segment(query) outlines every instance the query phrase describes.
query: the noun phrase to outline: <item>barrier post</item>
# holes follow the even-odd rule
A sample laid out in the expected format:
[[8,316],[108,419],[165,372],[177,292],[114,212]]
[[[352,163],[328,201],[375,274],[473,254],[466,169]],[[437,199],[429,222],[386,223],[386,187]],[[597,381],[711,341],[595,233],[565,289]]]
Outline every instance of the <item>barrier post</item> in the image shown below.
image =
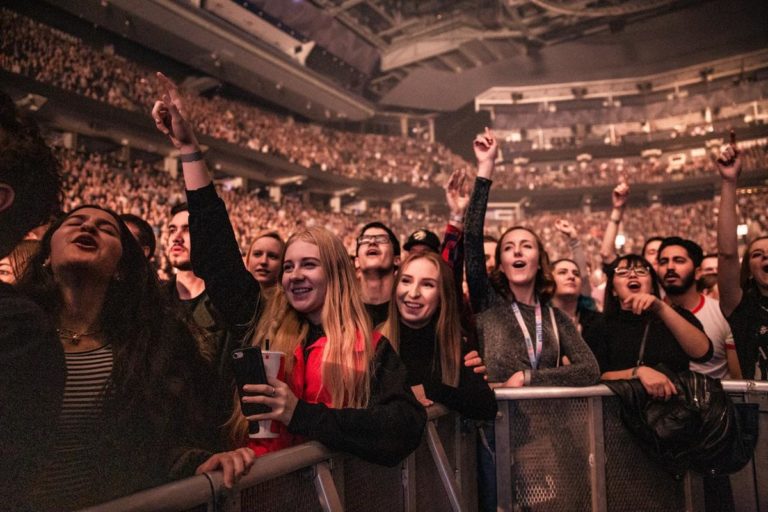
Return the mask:
[[510,420],[511,400],[499,401],[499,413],[497,416],[495,424],[495,445],[496,451],[495,455],[497,487],[497,511],[507,512],[511,512],[512,500],[512,476],[511,469],[513,462],[510,443]]
[[435,426],[434,421],[429,421],[427,425],[427,441],[432,457],[453,511],[459,511],[463,510],[461,503],[461,497],[458,491],[454,477],[453,472]]
[[601,397],[588,398],[589,436],[589,447],[590,453],[589,458],[591,489],[592,512],[607,512],[605,462],[605,448],[603,422],[603,409]]
[[320,504],[324,512],[343,512],[343,507],[335,486],[328,462],[322,462],[314,465],[314,476],[313,480]]
[[416,487],[415,483],[416,467],[415,453],[413,453],[407,457],[402,466],[402,476],[404,512],[416,512]]

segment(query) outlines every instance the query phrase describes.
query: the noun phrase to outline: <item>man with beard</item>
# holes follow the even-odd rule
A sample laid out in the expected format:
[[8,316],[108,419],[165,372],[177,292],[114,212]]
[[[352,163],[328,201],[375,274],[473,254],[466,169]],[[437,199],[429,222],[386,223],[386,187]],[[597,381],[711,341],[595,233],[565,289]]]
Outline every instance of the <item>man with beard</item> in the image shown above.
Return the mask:
[[713,345],[713,356],[707,363],[690,363],[690,369],[719,379],[741,379],[741,373],[730,326],[720,310],[718,301],[697,292],[696,281],[701,275],[701,263],[703,259],[703,250],[695,242],[678,237],[667,237],[659,244],[658,261],[659,276],[669,302],[692,312],[699,320]]
[[362,294],[365,305],[374,326],[379,325],[387,319],[389,302],[391,298],[395,275],[400,259],[400,244],[392,231],[381,222],[370,222],[363,227],[357,240],[356,258]]
[[189,226],[189,212],[186,202],[172,207],[166,243],[166,255],[170,264],[175,270],[175,274],[165,286],[169,299],[179,310],[196,339],[200,353],[218,375],[218,389],[211,390],[215,408],[212,412],[218,424],[224,424],[231,412],[231,375],[228,354],[233,337],[226,328],[224,319],[215,308],[206,291],[205,282],[195,274],[192,265]]

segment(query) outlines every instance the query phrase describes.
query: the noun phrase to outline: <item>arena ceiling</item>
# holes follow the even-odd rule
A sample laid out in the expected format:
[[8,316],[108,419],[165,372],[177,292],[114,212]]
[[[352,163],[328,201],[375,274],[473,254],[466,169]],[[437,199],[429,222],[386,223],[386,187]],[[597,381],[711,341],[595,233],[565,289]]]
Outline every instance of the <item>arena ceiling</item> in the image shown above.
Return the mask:
[[[47,0],[78,15],[192,66],[211,76],[239,86],[315,120],[363,120],[382,110],[431,112],[453,111],[492,87],[622,78],[661,72],[768,47],[768,2],[762,0],[145,0]],[[345,89],[332,81],[340,78],[328,70],[337,65],[365,78]],[[313,44],[326,50],[329,68],[304,60]],[[265,26],[263,19],[282,30],[282,35],[273,36],[276,29]],[[294,41],[296,56],[284,47]],[[288,39],[281,50],[276,39]]]

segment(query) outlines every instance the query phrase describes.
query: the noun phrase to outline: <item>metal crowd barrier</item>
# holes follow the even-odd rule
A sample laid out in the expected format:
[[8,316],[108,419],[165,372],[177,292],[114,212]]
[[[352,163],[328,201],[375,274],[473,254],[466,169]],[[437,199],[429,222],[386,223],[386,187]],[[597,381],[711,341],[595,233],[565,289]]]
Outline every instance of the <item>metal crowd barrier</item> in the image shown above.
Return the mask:
[[[690,472],[679,480],[663,470],[645,454],[622,424],[619,415],[619,400],[603,385],[581,388],[542,388],[496,389],[500,413],[495,424],[498,511],[560,511],[591,510],[596,512],[613,511],[704,511],[703,479]],[[760,435],[752,461],[740,472],[730,477],[736,511],[768,511],[768,384],[749,381],[723,381],[723,387],[735,401],[758,403],[760,411]]]
[[247,475],[243,476],[232,490],[224,489],[221,472],[215,472],[189,478],[140,492],[88,508],[81,512],[192,511],[196,512],[319,511],[392,511],[415,512],[473,511],[477,509],[476,502],[475,430],[441,405],[429,407],[429,418],[424,438],[417,450],[400,465],[390,468],[368,463],[352,456],[331,451],[317,442],[310,442],[258,458]]
[[[581,388],[503,388],[495,390],[500,412],[496,422],[496,457],[499,511],[695,511],[704,510],[702,479],[691,474],[678,481],[663,471],[645,455],[619,421],[619,400],[603,385]],[[91,507],[82,512],[191,511],[195,512],[318,511],[477,511],[476,431],[474,427],[438,405],[429,408],[429,420],[423,442],[402,464],[392,469],[368,463],[348,455],[330,451],[318,443],[311,442],[261,457],[231,491],[224,488],[220,471],[192,477]],[[737,400],[760,404],[760,438],[752,462],[730,479],[737,511],[768,511],[768,383],[723,381],[723,387]]]

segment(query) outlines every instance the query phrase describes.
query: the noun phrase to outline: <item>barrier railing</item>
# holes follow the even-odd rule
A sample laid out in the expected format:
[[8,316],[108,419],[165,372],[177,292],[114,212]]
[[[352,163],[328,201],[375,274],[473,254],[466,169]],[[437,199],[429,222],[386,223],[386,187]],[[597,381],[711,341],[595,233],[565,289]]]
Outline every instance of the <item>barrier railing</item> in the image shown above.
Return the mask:
[[371,464],[349,455],[333,452],[316,442],[310,442],[261,457],[231,491],[224,488],[222,474],[215,472],[189,478],[140,492],[88,508],[82,512],[204,511],[243,512],[270,510],[293,511],[361,511],[380,510],[409,512],[414,511],[476,511],[475,428],[461,422],[460,418],[440,405],[429,407],[429,419],[423,442],[401,465],[391,468]]
[[[576,510],[604,511],[608,510],[693,511],[704,510],[702,479],[690,473],[681,480],[676,480],[645,455],[620,421],[618,400],[605,385],[581,388],[542,388],[496,389],[500,412],[496,422],[496,439],[497,497],[500,511],[525,510],[569,511]],[[736,510],[768,511],[768,414],[768,384],[749,381],[723,381],[723,387],[734,398],[758,403],[761,412],[759,444],[749,465],[730,478]]]
[[[665,473],[643,453],[619,421],[618,402],[605,385],[580,388],[503,388],[495,390],[500,412],[496,422],[496,452],[499,510],[594,510],[696,511],[704,509],[701,479],[690,474],[678,481]],[[220,472],[192,477],[84,509],[88,512],[201,511],[245,512],[274,510],[307,511],[473,511],[477,510],[476,429],[438,404],[430,408],[426,435],[420,446],[400,466],[388,468],[364,462],[357,458],[329,450],[314,441],[261,457],[231,491],[224,488]],[[768,391],[768,384],[748,381],[723,381],[724,388],[735,398],[760,404],[760,441],[752,462],[730,480],[737,510],[768,512]]]

